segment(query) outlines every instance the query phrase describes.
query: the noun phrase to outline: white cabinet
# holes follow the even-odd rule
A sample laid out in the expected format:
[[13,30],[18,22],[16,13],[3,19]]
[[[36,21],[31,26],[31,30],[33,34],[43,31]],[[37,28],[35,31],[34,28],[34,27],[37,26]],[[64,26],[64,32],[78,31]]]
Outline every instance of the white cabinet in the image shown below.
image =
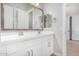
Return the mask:
[[48,56],[49,54],[48,42],[46,41],[45,40],[42,44],[42,55],[44,56]]
[[4,28],[7,29],[13,29],[13,16],[14,18],[13,11],[13,7],[8,5],[4,4],[3,9],[4,7]]
[[25,49],[21,49],[23,50],[19,50],[13,53],[9,54],[6,55],[8,56],[29,56],[30,54],[29,50]]
[[39,44],[34,45],[36,46],[31,47],[31,56],[42,56],[42,50],[41,43]]
[[53,54],[53,35],[49,35],[49,36],[44,37],[42,41],[42,53],[43,51],[42,55],[47,56]]
[[46,35],[48,36],[43,36],[36,38],[32,38],[34,39],[20,41],[9,43],[8,44],[3,46],[3,47],[0,48],[0,55],[14,56],[50,56],[53,52],[53,35]]
[[44,56],[48,56],[49,55],[49,51],[48,40],[50,38],[46,37],[47,38],[44,37],[42,41],[42,55]]
[[15,50],[12,54],[11,52],[9,55],[7,51],[7,56],[33,56],[33,52],[35,52],[31,49],[30,48],[29,46],[28,48],[24,49],[24,48],[20,50],[16,51]]

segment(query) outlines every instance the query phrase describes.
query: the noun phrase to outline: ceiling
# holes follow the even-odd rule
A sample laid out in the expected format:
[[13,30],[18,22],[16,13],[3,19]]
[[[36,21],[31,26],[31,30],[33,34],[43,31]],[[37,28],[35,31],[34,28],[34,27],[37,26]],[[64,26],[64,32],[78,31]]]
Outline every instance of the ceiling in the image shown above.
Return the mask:
[[66,6],[66,15],[69,16],[78,15],[79,13],[79,3],[67,3]]

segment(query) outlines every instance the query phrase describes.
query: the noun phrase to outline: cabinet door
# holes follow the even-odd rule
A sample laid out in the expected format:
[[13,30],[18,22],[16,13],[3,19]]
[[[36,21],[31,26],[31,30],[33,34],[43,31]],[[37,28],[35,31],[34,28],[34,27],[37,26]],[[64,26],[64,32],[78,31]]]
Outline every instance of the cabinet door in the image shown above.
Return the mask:
[[12,53],[11,54],[7,54],[7,56],[30,56],[31,55],[30,50],[31,49],[21,49],[23,50],[19,50]]
[[49,56],[50,54],[49,47],[48,46],[48,42],[49,41],[45,40],[44,41],[31,47],[30,50],[31,48],[31,56]]
[[18,29],[28,29],[29,27],[29,19],[28,21],[29,17],[27,13],[25,13],[27,12],[19,9],[18,10]]
[[[25,41],[27,42],[16,42],[12,44],[9,44],[7,47],[7,55],[10,56],[30,56],[30,47],[29,46],[31,45],[27,44],[29,42]],[[26,43],[26,44],[25,45],[25,43]]]
[[44,56],[48,56],[52,54],[53,52],[53,40],[52,42],[53,38],[50,34],[50,36],[44,37],[42,40],[42,55]]
[[51,42],[49,38],[51,37],[42,37],[44,38],[40,38],[43,40],[31,47],[31,55],[36,56],[47,56],[51,55],[52,50],[51,52],[52,48],[51,50]]
[[47,43],[46,41],[42,43],[42,50],[41,53],[42,51],[42,56],[49,56],[49,53],[48,42]]
[[38,44],[37,48],[38,54],[38,56],[42,56],[43,52],[42,51],[42,44],[40,44],[42,43]]
[[42,54],[41,49],[42,51],[41,47],[41,43],[39,44],[34,45],[36,46],[31,47],[31,56],[42,56]]
[[13,15],[14,17],[13,12],[13,7],[5,4],[3,5],[4,9],[4,28],[7,29],[13,29]]

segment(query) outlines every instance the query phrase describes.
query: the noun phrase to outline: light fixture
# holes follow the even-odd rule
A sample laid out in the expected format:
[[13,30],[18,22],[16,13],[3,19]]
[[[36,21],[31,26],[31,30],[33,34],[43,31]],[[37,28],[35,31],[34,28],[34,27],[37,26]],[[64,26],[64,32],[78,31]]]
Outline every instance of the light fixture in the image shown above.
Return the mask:
[[39,7],[39,3],[30,3],[33,5]]

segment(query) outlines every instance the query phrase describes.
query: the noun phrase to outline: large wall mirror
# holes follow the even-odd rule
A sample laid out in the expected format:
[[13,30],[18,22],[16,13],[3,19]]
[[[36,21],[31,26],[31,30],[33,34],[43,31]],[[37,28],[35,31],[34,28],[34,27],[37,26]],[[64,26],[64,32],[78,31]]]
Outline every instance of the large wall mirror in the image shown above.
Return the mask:
[[43,14],[42,11],[38,8],[35,7],[28,3],[2,3],[1,6],[1,29],[4,30],[42,30],[44,22],[43,21],[43,16],[42,18]]

